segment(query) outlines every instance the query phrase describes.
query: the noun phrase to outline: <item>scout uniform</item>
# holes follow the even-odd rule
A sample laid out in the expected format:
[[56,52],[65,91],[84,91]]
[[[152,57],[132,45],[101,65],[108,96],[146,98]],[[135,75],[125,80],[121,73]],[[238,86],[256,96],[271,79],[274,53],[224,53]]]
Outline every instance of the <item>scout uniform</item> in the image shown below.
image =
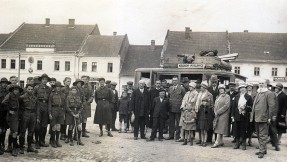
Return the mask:
[[[77,126],[81,124],[81,113],[84,107],[83,108],[83,103],[80,97],[81,96],[70,94],[66,99],[66,112],[67,110],[66,117],[66,125],[73,126]],[[68,137],[66,141],[67,144],[70,140],[70,145],[73,146],[73,140],[72,136],[73,130],[68,130]],[[81,145],[83,145],[80,140],[81,132],[82,131],[78,131],[78,135],[79,141],[77,142]],[[73,114],[79,114],[79,117],[77,118],[74,117]],[[70,88],[72,89],[70,90],[74,89],[78,90],[78,88],[74,86]],[[76,129],[78,128],[74,128]],[[76,125],[75,124],[76,122]]]
[[[31,94],[27,92],[25,94],[19,97],[19,102],[23,111],[23,117],[22,124],[19,141],[20,143],[20,152],[24,153],[24,149],[25,135],[27,128],[28,130],[28,134],[27,138],[28,146],[27,152],[33,152],[38,153],[38,151],[33,149],[32,145],[33,135],[35,128],[37,116],[37,105],[36,107],[37,99],[32,92]],[[26,87],[27,88],[30,86],[34,87],[33,86],[33,84],[27,84]]]
[[[88,83],[87,83],[82,86],[85,98],[86,102],[85,100],[86,105],[84,111],[83,109],[82,115],[83,119],[87,120],[87,118],[91,117],[91,104],[93,101],[94,96],[92,86]],[[83,134],[81,135],[84,137],[90,137],[85,133],[89,133],[87,132],[86,131],[86,123],[83,122],[82,125]]]
[[[8,81],[7,78],[1,78],[0,85],[0,154],[1,156],[4,152],[5,144],[6,130],[8,129],[8,125],[6,119],[6,117],[8,110],[7,106],[1,104],[5,97],[9,92],[6,88],[7,84],[8,85],[12,83]],[[11,139],[10,140],[11,142]]]
[[[112,126],[111,124],[112,131],[118,131],[115,127],[115,123],[117,115],[118,107],[117,108],[118,102],[118,91],[115,89],[111,89],[113,93],[113,98],[112,102],[113,106],[112,111]],[[115,82],[111,82],[111,86],[115,86],[118,84]]]
[[[131,96],[134,90],[133,86],[133,82],[132,81],[128,81],[127,84],[127,89],[126,90],[128,94],[129,99],[131,99]],[[132,116],[131,111],[129,107],[128,121],[127,125],[127,129],[128,131],[130,126],[130,122],[131,124],[132,129],[133,129],[133,125],[131,122],[131,116],[131,114]],[[133,130],[132,131],[133,134]]]
[[[60,138],[61,140],[65,140],[66,136],[66,132],[67,126],[65,121],[64,120],[64,124],[61,125],[61,137]],[[65,95],[65,100],[69,94],[70,90],[70,89],[69,85],[65,85],[65,86],[61,88],[61,90]],[[66,103],[65,106],[65,117],[67,112],[66,111]]]
[[[16,152],[17,144],[17,134],[16,137],[15,138],[15,133],[16,135],[18,131],[19,125],[19,113],[18,115],[19,107],[19,95],[22,90],[22,88],[21,87],[17,85],[12,85],[14,86],[10,86],[8,90],[9,90],[10,93],[7,94],[2,102],[2,104],[6,105],[8,108],[8,112],[6,118],[8,125],[10,129],[10,135],[12,135],[13,150],[12,153],[13,156],[17,156],[17,150]],[[18,95],[14,94],[13,91],[15,89],[19,89],[19,91],[20,91]],[[11,138],[11,136],[8,137]]]
[[[57,92],[56,87],[62,87],[61,83],[60,82],[56,82],[55,85],[55,90],[50,94],[49,101],[48,105],[49,105],[48,109],[49,113],[52,117],[52,119],[50,122],[51,127],[53,127],[57,124],[64,124],[65,106],[65,94],[60,91],[58,91]],[[55,139],[55,131],[52,130],[51,135],[51,145],[54,147],[61,147],[59,140],[60,131],[57,130],[56,133],[56,142]]]
[[[45,138],[47,131],[48,121],[49,123],[48,104],[49,96],[51,92],[51,90],[48,86],[41,83],[41,84],[35,86],[34,90],[34,94],[37,98],[37,109],[39,112],[39,118],[40,122],[39,129],[38,128],[35,132],[36,140],[36,148],[40,148],[38,146],[48,147],[50,145],[45,144]],[[50,79],[47,74],[43,74],[40,78],[39,76],[39,81],[40,81],[44,78],[48,78],[48,82]]]

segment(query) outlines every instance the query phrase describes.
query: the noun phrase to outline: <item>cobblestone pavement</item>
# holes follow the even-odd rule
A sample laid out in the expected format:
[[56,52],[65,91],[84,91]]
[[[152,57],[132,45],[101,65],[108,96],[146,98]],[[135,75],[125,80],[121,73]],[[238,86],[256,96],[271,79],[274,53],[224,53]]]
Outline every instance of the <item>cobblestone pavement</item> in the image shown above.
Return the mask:
[[[103,137],[98,137],[99,133],[99,129],[97,125],[92,124],[93,118],[88,119],[88,127],[90,138],[82,138],[82,140],[85,144],[85,146],[70,146],[61,141],[63,148],[55,148],[49,147],[40,149],[38,154],[24,152],[26,153],[23,155],[19,155],[13,158],[10,154],[6,153],[0,157],[0,162],[28,162],[41,161],[45,162],[52,161],[56,162],[65,161],[73,162],[100,161],[157,161],[168,161],[172,162],[181,161],[196,161],[200,162],[217,161],[225,162],[236,161],[246,162],[253,161],[251,162],[260,161],[273,161],[275,162],[286,161],[287,157],[287,135],[283,135],[281,147],[281,151],[275,151],[269,143],[268,148],[268,154],[262,159],[258,159],[255,153],[258,150],[254,147],[259,145],[256,138],[253,139],[254,146],[252,147],[247,147],[247,150],[234,150],[231,142],[232,138],[224,138],[225,146],[220,148],[211,148],[210,145],[206,147],[196,146],[198,145],[191,146],[187,145],[182,147],[181,143],[173,141],[162,141],[147,142],[144,140],[133,141],[133,133],[123,133],[113,132],[114,137],[109,137],[105,133]],[[150,137],[150,128],[146,136]],[[101,141],[101,144],[96,144],[95,141]],[[49,137],[48,135],[46,140],[47,142]]]

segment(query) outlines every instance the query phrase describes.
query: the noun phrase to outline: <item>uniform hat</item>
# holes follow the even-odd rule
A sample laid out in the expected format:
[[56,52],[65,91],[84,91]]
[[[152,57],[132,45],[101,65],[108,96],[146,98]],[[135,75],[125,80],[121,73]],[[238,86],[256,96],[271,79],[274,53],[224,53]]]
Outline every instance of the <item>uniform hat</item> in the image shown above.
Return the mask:
[[186,83],[191,81],[187,78],[189,77],[183,77],[182,79],[182,83]]
[[112,83],[111,81],[111,85],[112,85],[116,86],[117,84],[117,83],[113,81]]
[[225,85],[224,84],[220,84],[218,87],[218,89],[226,89]]
[[43,78],[47,78],[49,82],[51,79],[48,75],[44,73],[44,74],[41,75],[38,79],[40,82]]
[[201,84],[201,88],[202,87],[207,89],[208,85],[207,81],[203,81]]
[[105,78],[99,78],[99,80],[98,78],[99,82],[103,80],[104,82],[105,80]]
[[0,84],[3,83],[11,84],[11,82],[7,80],[8,79],[4,77],[2,78],[1,79]]
[[111,84],[111,80],[106,80],[105,84]]
[[127,84],[128,85],[133,85],[133,82],[132,81],[128,81]]
[[61,85],[61,82],[57,81],[56,80],[55,87],[63,87],[63,85]]
[[79,81],[82,85],[83,87],[84,83],[82,80],[78,79],[76,79],[76,80],[73,84],[73,86],[77,86],[77,85]]
[[24,90],[18,85],[14,85],[10,86],[8,90],[11,92],[15,89],[19,89],[20,93],[21,92]]
[[281,83],[277,83],[275,87],[275,88],[279,88],[281,91],[284,87]]
[[191,82],[190,81],[189,86],[195,88],[196,87],[196,83],[195,82]]
[[246,85],[243,81],[241,84],[240,82],[238,89],[242,88],[246,88]]
[[54,77],[50,78],[50,82],[53,81],[57,82],[56,81],[56,78],[52,78]]
[[232,85],[234,85],[235,87],[236,83],[234,82],[229,82],[229,86]]

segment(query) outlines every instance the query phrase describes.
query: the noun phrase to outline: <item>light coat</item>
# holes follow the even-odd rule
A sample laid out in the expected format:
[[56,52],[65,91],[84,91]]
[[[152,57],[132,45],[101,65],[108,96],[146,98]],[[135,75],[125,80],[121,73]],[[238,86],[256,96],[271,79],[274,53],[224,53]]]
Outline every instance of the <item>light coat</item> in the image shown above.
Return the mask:
[[227,94],[223,94],[219,95],[215,102],[214,109],[215,119],[216,125],[214,129],[214,133],[222,134],[227,135],[228,133],[228,123],[229,119],[230,105],[230,96]]

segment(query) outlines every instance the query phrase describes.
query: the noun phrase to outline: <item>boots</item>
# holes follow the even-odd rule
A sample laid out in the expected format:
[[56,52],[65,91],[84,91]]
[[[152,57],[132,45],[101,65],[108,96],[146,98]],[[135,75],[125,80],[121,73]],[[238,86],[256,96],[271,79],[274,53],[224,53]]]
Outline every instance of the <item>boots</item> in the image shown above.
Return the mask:
[[52,131],[51,134],[51,146],[55,148],[57,148],[57,146],[55,142],[55,131]]
[[0,133],[0,155],[2,155],[5,151],[4,147],[5,148],[4,142],[5,140],[5,136],[4,138],[5,135],[3,131],[1,135]]
[[45,144],[45,138],[47,130],[47,128],[46,127],[42,127],[41,130],[40,135],[40,139],[39,143],[41,147],[49,147],[49,145]]
[[13,143],[12,156],[17,156],[18,155],[17,150],[17,138],[12,138]]
[[193,138],[191,138],[190,141],[190,146],[193,146]]
[[32,147],[33,137],[34,136],[28,136],[27,139],[28,145],[27,152],[31,152],[38,153],[38,150],[36,150]]
[[61,133],[60,140],[64,140],[65,142],[66,136],[66,130],[67,126],[63,124],[62,126],[61,124]]
[[107,135],[110,137],[114,137],[113,136],[109,130]]
[[25,138],[20,136],[19,139],[20,149],[19,153],[22,154],[24,154],[24,148]]
[[89,138],[89,134],[88,136],[85,130],[83,130],[82,138],[83,137]]
[[68,136],[65,141],[65,143],[69,143],[72,137],[72,130],[68,130]]
[[83,132],[79,131],[78,132],[78,142],[77,140],[78,145],[83,145],[81,146],[85,145],[81,142],[80,136],[81,138],[81,133]]
[[40,136],[39,138],[40,134],[40,133],[39,129],[35,129],[35,134],[34,132],[36,143],[35,144],[35,148],[38,149],[40,149],[40,142],[39,144]]
[[235,141],[236,141],[234,146],[233,149],[239,149],[240,145],[239,143],[239,139],[235,139]]
[[8,138],[8,146],[6,150],[6,152],[11,153],[12,153],[13,148],[12,150],[13,140],[12,135],[9,135]]
[[99,137],[102,137],[103,136],[103,132],[104,131],[100,130],[100,134]]
[[59,142],[60,131],[56,131],[56,146],[58,147],[62,147],[62,146]]
[[127,123],[124,123],[124,133],[127,133]]
[[187,139],[184,139],[184,143],[181,145],[187,145]]

